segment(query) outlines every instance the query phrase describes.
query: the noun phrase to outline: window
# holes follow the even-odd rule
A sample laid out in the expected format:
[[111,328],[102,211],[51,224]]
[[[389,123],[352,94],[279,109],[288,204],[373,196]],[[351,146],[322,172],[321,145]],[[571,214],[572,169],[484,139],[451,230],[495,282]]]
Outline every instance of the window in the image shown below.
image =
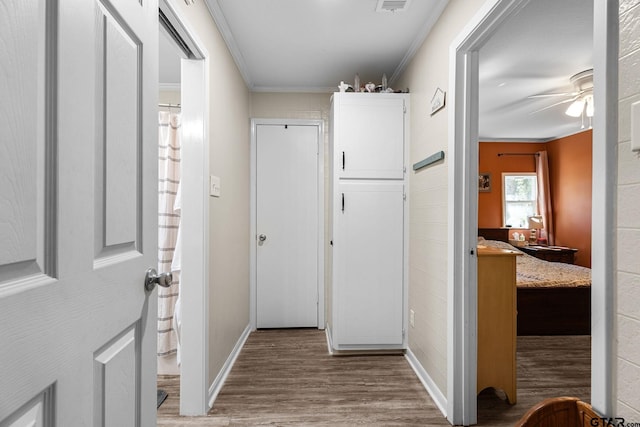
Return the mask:
[[528,217],[537,214],[537,178],[535,173],[503,173],[503,205],[504,225],[516,228],[529,228]]

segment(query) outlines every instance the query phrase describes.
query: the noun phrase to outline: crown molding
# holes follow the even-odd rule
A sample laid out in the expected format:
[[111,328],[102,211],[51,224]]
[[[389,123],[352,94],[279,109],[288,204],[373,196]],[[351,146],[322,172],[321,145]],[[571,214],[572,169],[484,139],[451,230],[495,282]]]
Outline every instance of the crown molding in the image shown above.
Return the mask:
[[206,4],[213,19],[225,42],[229,51],[232,56],[247,87],[251,90],[253,90],[253,83],[246,63],[240,51],[223,12],[217,0],[206,0]]
[[251,88],[251,92],[268,93],[268,92],[281,93],[325,93],[330,94],[338,91],[338,87],[301,87],[279,86],[255,86]]
[[545,143],[557,139],[556,137],[542,138],[523,138],[519,137],[509,138],[508,137],[504,138],[498,138],[484,137],[480,136],[478,139],[480,143]]
[[592,130],[592,128],[587,128],[574,131],[568,133],[550,137],[540,138],[499,138],[485,137],[479,136],[479,142],[495,142],[530,143],[545,143],[560,139],[569,137]]
[[447,5],[450,0],[439,0],[434,7],[431,14],[426,18],[425,22],[411,44],[400,63],[394,71],[389,80],[389,84],[393,85],[400,77],[414,57],[417,51],[422,45]]

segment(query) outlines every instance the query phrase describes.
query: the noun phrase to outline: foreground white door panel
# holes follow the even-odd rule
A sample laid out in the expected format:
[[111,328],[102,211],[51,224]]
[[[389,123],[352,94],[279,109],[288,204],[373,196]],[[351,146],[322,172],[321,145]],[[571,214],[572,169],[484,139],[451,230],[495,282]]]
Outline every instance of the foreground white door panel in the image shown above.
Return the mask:
[[3,47],[0,110],[0,325],[0,425],[117,426],[155,425],[155,372],[156,296],[144,290],[145,269],[156,264],[157,144],[157,1],[91,0],[28,1],[6,0],[0,15],[0,43]]

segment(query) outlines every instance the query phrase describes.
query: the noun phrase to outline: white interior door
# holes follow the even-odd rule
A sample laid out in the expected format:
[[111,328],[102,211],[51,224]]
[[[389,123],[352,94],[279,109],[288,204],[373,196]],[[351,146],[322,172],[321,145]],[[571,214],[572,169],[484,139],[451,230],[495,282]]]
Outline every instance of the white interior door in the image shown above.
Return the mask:
[[256,136],[257,181],[256,188],[257,233],[256,268],[257,282],[256,286],[257,328],[304,327],[318,327],[318,130],[317,126],[279,125],[256,125]]
[[41,0],[37,1],[4,0],[0,20],[1,67],[0,96],[0,306],[0,425],[67,426],[155,426],[155,390],[156,294],[144,291],[145,269],[156,264],[157,166],[157,36],[158,9],[156,1],[108,0]]

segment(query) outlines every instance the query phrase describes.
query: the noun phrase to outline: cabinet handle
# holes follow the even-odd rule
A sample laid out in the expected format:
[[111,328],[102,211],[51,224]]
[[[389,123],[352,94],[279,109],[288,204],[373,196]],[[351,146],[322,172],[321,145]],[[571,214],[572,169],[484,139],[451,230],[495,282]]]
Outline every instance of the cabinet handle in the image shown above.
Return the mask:
[[342,151],[342,170],[345,170],[345,153],[346,152]]
[[344,193],[342,193],[342,204],[341,209],[343,213],[345,209],[345,202]]

